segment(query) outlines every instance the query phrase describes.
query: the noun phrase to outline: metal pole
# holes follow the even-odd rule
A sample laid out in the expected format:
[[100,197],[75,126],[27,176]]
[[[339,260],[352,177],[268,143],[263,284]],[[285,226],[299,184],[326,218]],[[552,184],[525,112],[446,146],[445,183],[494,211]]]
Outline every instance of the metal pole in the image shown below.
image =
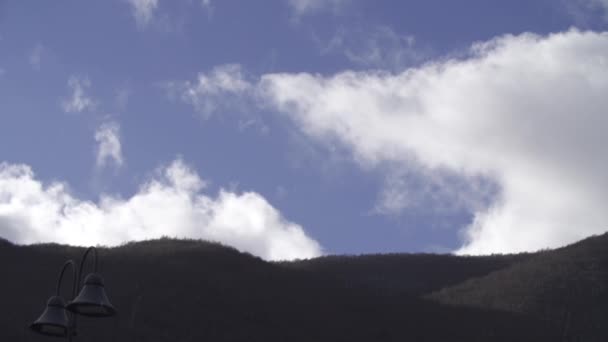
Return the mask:
[[[73,260],[69,259],[71,260],[66,261],[63,266],[58,279],[56,289],[56,295],[60,297],[60,291],[63,277],[68,266],[71,266],[73,276],[72,285],[72,301],[76,295],[76,288],[77,284],[76,281],[77,277],[75,264]],[[68,312],[70,318],[71,324],[68,328],[68,342],[71,342],[76,328],[76,315]]]
[[80,261],[78,276],[78,291],[82,290],[81,289],[82,273],[86,259],[91,251],[95,252],[94,253],[94,273],[97,273],[98,265],[98,258],[97,251],[95,247],[89,247],[83,254],[83,255]]
[[[74,292],[72,298],[73,301],[76,297],[76,294],[80,292],[82,288],[82,283],[81,285],[83,267],[88,255],[92,250],[94,253],[94,273],[97,273],[98,261],[97,255],[97,251],[95,247],[90,247],[85,250],[82,257],[81,256],[78,272],[74,274]],[[73,316],[72,323],[75,331],[77,324],[77,314],[70,314]],[[68,342],[72,342],[72,336],[73,335],[69,334]]]
[[[62,268],[60,275],[58,279],[56,291],[58,297],[60,294],[61,283],[65,272],[68,266],[71,266],[73,275],[72,288],[72,293],[70,301],[74,300],[77,294],[82,288],[82,273],[86,259],[91,251],[95,252],[94,253],[94,271],[96,274],[98,266],[98,262],[97,251],[95,247],[88,247],[85,251],[80,261],[78,271],[78,273],[76,269],[75,262],[71,259],[65,262]],[[67,312],[70,318],[71,325],[68,330],[68,342],[72,342],[77,326],[77,315],[70,312]]]

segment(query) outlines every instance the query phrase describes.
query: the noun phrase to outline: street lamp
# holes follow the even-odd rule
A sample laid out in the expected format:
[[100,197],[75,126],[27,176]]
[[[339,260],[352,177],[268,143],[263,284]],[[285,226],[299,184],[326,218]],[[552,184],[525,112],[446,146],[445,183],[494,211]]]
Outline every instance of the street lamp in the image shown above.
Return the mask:
[[[30,325],[30,329],[37,333],[48,336],[63,337],[71,341],[76,334],[76,327],[77,315],[93,317],[107,317],[115,315],[116,311],[110,302],[105,292],[103,279],[97,272],[97,251],[94,247],[90,247],[83,253],[77,274],[74,261],[70,260],[64,263],[57,282],[56,295],[51,297],[48,301],[46,309],[38,319]],[[67,305],[60,295],[60,290],[63,277],[68,267],[71,267],[73,276],[71,300]],[[84,263],[87,257],[92,250],[94,253],[94,272],[88,275],[85,279],[84,286],[81,288],[81,280]],[[75,295],[79,292],[78,296]]]

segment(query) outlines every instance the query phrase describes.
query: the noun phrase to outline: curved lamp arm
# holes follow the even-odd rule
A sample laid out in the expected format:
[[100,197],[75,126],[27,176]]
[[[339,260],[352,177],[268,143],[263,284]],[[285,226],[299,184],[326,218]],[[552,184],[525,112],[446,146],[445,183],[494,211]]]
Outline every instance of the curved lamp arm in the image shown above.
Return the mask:
[[77,279],[76,269],[74,261],[70,259],[70,260],[66,261],[63,266],[58,279],[57,281],[56,290],[56,295],[60,297],[60,291],[63,277],[69,265],[72,269],[73,278],[72,285],[72,296],[71,294],[72,299],[75,297],[76,293],[76,277]]
[[98,265],[98,258],[97,251],[95,247],[91,247],[87,248],[82,257],[80,261],[79,269],[78,274],[78,280],[77,284],[79,292],[81,288],[82,274],[85,262],[90,252],[93,251],[94,257],[94,273],[97,273]]
[[[107,317],[116,315],[116,310],[110,302],[105,292],[103,278],[97,272],[98,264],[97,251],[94,247],[90,247],[85,251],[80,264],[78,280],[78,289],[79,293],[72,302],[67,305],[68,310],[80,315],[96,317]],[[84,283],[82,282],[84,267],[87,257],[94,251],[95,270],[84,277]]]
[[[77,284],[76,282],[77,278],[76,269],[74,261],[70,259],[64,263],[57,282],[56,293],[57,296],[60,296],[60,291],[63,277],[69,265],[71,267],[73,276],[72,283],[72,293],[71,298],[74,299],[76,295],[76,290]],[[76,329],[76,319],[75,315],[68,314],[72,317],[71,324],[68,328],[68,342],[71,342],[73,338],[73,335]]]
[[[95,252],[94,253],[94,271],[96,274],[98,263],[97,254],[97,250],[93,247],[88,247],[85,251],[80,261],[78,273],[74,272],[74,281],[72,299],[73,300],[75,299],[77,294],[81,289],[82,273],[86,259],[91,251]],[[72,313],[72,330],[75,331],[77,326],[78,315]],[[75,263],[71,260],[65,263],[71,263],[74,271],[76,271],[75,267]],[[68,333],[68,342],[71,342],[73,337],[71,333]]]

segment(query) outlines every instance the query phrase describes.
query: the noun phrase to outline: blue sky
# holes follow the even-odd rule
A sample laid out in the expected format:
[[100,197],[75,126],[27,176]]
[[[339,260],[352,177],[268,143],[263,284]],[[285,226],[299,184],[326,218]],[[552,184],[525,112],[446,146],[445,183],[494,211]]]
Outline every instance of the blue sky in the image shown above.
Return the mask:
[[76,244],[119,244],[126,241],[169,236],[212,239],[268,259],[288,259],[338,253],[435,252],[485,253],[512,252],[559,246],[607,230],[600,204],[608,195],[602,175],[608,166],[601,154],[606,103],[608,40],[608,3],[602,0],[546,1],[429,1],[295,0],[272,1],[200,0],[117,0],[98,2],[66,1],[52,2],[0,1],[0,235],[16,243],[57,242]]

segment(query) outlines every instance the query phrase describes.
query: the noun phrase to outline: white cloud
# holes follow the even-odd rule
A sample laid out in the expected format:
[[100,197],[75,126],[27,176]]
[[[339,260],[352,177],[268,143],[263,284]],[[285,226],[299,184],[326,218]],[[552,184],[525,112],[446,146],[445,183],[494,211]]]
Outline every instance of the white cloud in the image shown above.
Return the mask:
[[27,165],[0,164],[0,235],[16,243],[25,244],[43,242],[55,242],[76,245],[118,245],[124,242],[156,238],[164,236],[214,240],[269,260],[279,260],[320,256],[321,249],[318,243],[306,235],[302,227],[285,219],[279,212],[260,195],[254,192],[237,193],[223,190],[214,198],[203,192],[205,184],[196,173],[178,159],[164,168],[160,169],[156,175],[141,186],[137,193],[126,199],[108,195],[102,196],[98,203],[77,199],[70,193],[66,184],[58,183],[45,184],[36,178],[31,169]]
[[169,82],[166,86],[171,97],[177,97],[182,101],[193,106],[204,118],[208,118],[214,113],[220,109],[237,106],[240,99],[239,95],[243,95],[249,93],[252,89],[252,85],[245,77],[240,65],[236,64],[226,64],[214,68],[208,73],[200,73],[194,82],[188,81],[183,81]]
[[351,0],[288,0],[289,5],[296,15],[302,15],[309,14],[322,11],[336,11],[340,8],[346,3]]
[[77,113],[94,109],[97,103],[86,93],[86,89],[90,88],[91,84],[90,80],[86,77],[71,76],[68,80],[68,87],[71,93],[70,96],[62,101],[62,107],[65,112],[70,113]]
[[385,25],[366,29],[348,29],[342,28],[337,31],[327,44],[321,47],[321,54],[342,54],[354,64],[365,67],[394,70],[402,70],[406,67],[418,62],[422,60],[423,54],[420,48],[415,46],[415,37],[412,35],[400,34]]
[[118,123],[114,122],[107,122],[98,127],[95,133],[95,140],[97,143],[96,164],[98,168],[102,168],[111,163],[118,167],[122,166],[124,160],[123,158],[120,137],[120,127]]
[[604,205],[608,200],[608,155],[604,149],[608,144],[608,115],[608,33],[571,31],[545,36],[526,34],[515,36],[507,35],[472,47],[468,58],[442,60],[396,74],[381,72],[346,72],[327,77],[305,73],[293,74],[271,74],[263,76],[260,87],[270,106],[290,116],[306,134],[322,142],[334,143],[336,139],[352,150],[358,162],[365,167],[378,167],[387,162],[401,164],[404,169],[414,165],[428,173],[452,172],[465,179],[485,178],[497,183],[499,193],[488,207],[474,209],[475,219],[465,230],[466,241],[459,252],[474,253],[514,252],[559,246],[593,234],[607,231],[608,215]]
[[147,27],[153,20],[154,16],[159,4],[159,0],[127,0],[132,7],[133,15],[136,21],[136,23],[139,29],[143,29]]
[[31,50],[29,55],[28,56],[28,60],[30,64],[34,70],[40,70],[41,64],[42,55],[44,52],[44,47],[43,45],[39,43]]

